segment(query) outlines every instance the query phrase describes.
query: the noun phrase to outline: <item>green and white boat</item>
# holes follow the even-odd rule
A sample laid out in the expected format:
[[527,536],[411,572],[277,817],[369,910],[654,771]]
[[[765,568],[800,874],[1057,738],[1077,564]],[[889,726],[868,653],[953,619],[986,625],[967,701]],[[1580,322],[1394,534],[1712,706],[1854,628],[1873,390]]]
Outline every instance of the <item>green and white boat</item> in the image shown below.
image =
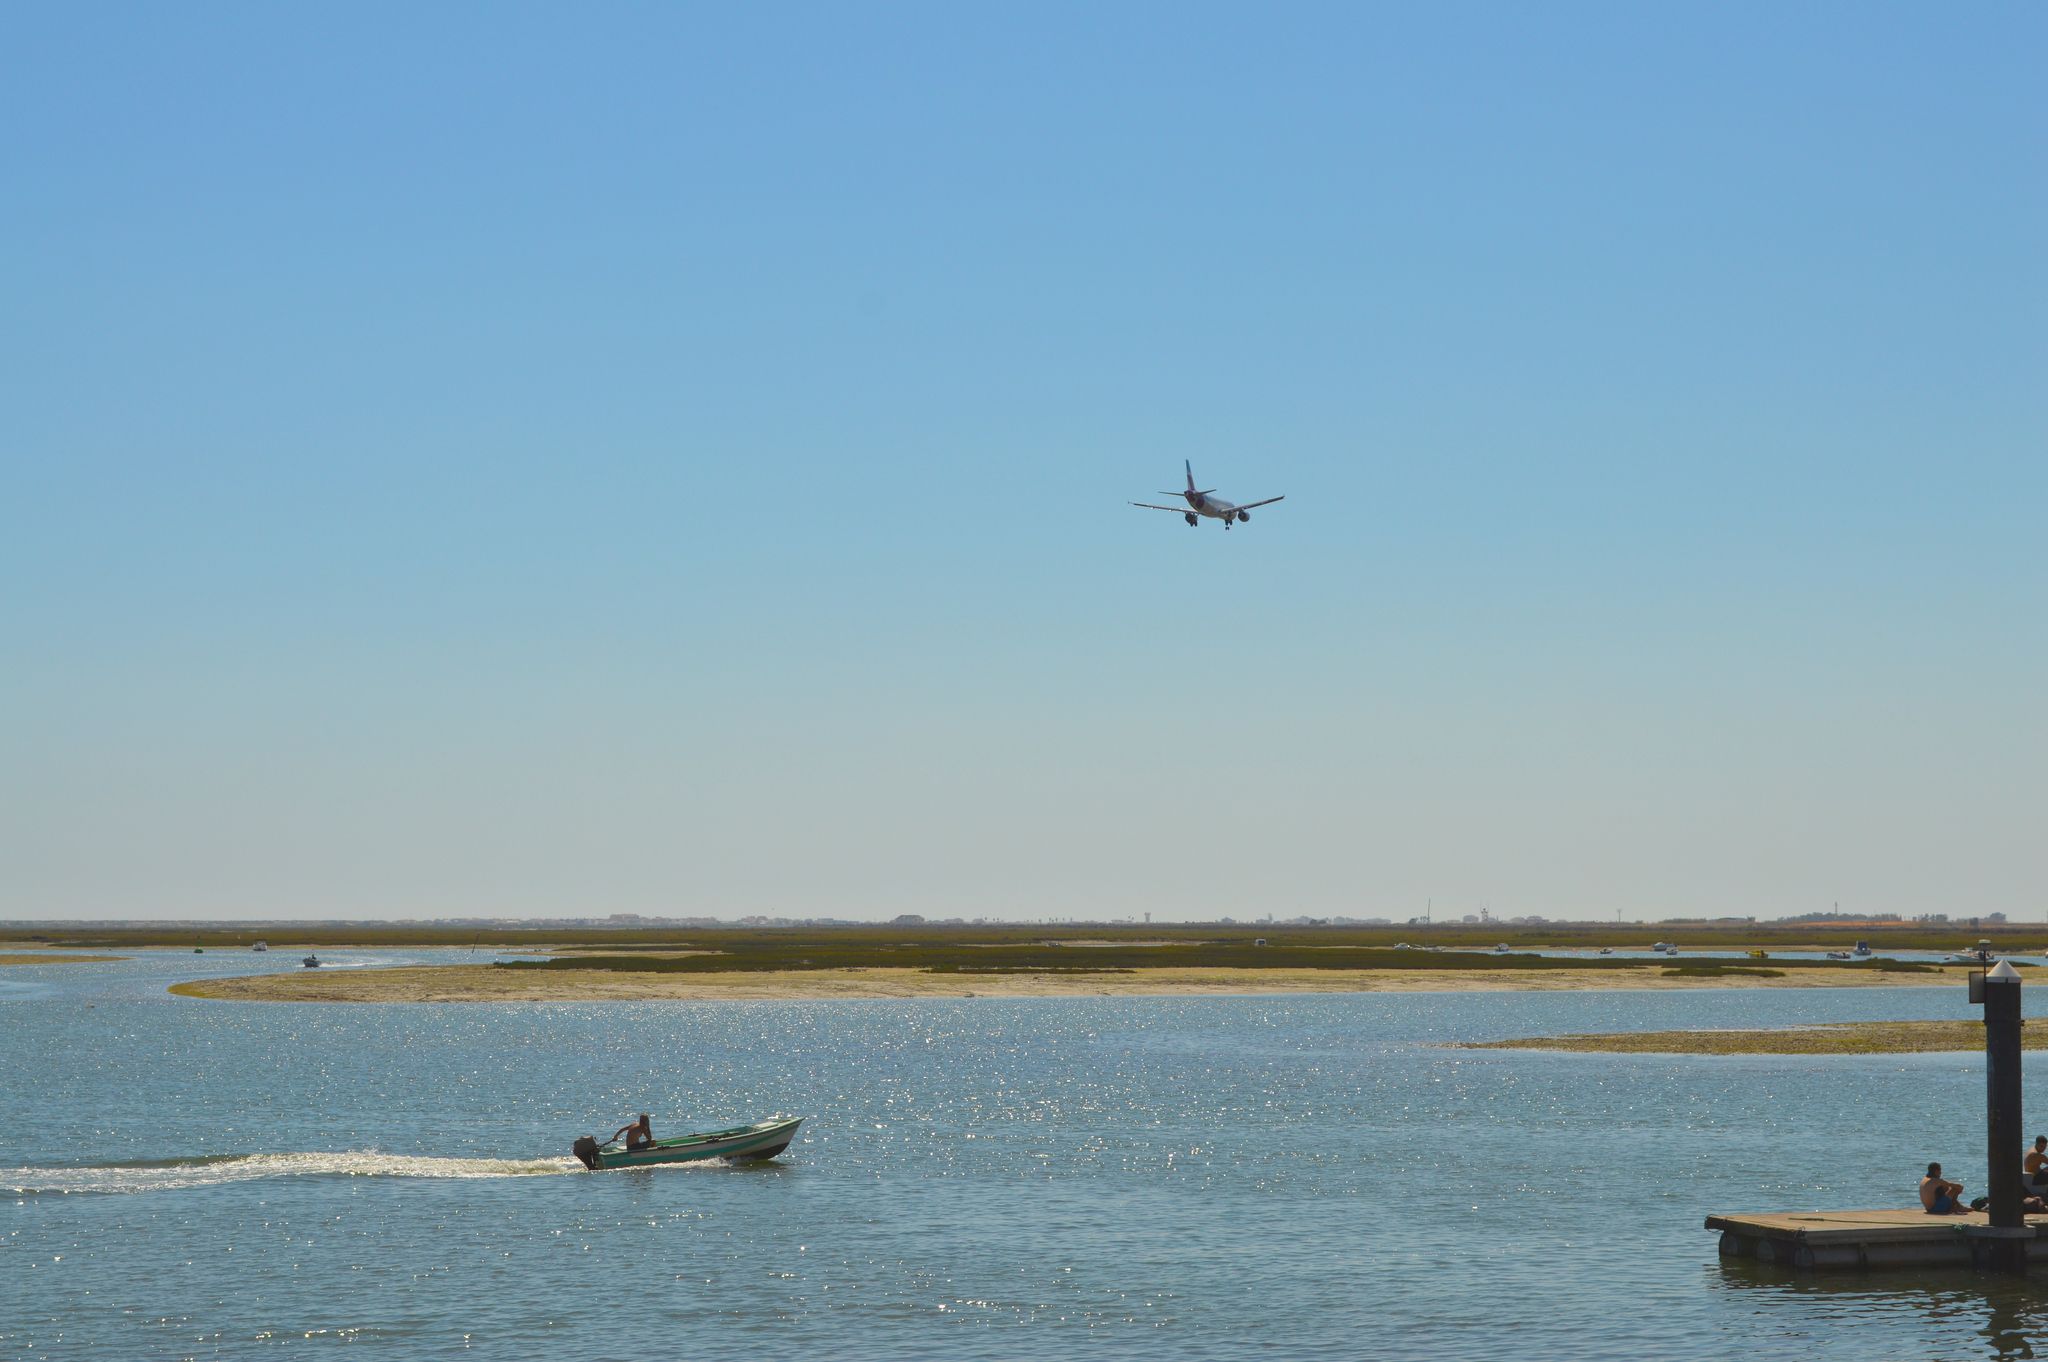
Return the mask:
[[629,1151],[621,1140],[600,1144],[591,1136],[580,1137],[574,1144],[573,1154],[591,1171],[708,1159],[748,1160],[774,1158],[786,1149],[804,1118],[774,1118],[750,1126],[662,1139]]

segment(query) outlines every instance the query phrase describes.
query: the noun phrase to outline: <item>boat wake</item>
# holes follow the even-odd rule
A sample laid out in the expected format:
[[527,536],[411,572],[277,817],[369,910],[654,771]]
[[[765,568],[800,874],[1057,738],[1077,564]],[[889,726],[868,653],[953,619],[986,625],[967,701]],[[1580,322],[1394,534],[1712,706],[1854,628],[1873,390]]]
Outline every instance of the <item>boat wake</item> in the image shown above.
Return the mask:
[[205,1187],[256,1179],[303,1176],[326,1177],[350,1176],[473,1179],[555,1174],[583,1171],[575,1159],[520,1160],[415,1156],[366,1151],[231,1155],[197,1159],[68,1166],[46,1168],[18,1167],[0,1173],[0,1187],[18,1195],[56,1193],[128,1193]]

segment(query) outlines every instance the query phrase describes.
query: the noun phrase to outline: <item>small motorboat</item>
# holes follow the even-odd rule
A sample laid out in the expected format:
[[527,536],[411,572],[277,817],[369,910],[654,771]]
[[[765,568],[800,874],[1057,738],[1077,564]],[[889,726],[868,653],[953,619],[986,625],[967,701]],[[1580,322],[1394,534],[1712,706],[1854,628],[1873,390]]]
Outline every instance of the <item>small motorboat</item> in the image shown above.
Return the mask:
[[804,1118],[774,1118],[745,1127],[673,1137],[630,1151],[618,1140],[601,1144],[589,1135],[575,1140],[573,1154],[591,1171],[708,1159],[756,1160],[772,1158],[784,1152]]
[[1871,954],[1871,948],[1867,940],[1859,940],[1855,943],[1854,952],[1855,956],[1867,956]]
[[1842,961],[1852,960],[1854,957],[1851,952],[1843,951],[1829,951],[1825,953],[1827,959]]
[[321,967],[322,962],[318,959],[316,954],[310,953],[302,960],[302,965],[307,968],[317,968]]
[[1675,950],[1675,946],[1670,943],[1660,942],[1652,944],[1651,951],[1661,953]]
[[1598,954],[1603,956],[1612,954],[1612,948],[1603,947],[1599,950]]
[[268,952],[267,940],[258,939],[252,946],[252,951],[257,952]]

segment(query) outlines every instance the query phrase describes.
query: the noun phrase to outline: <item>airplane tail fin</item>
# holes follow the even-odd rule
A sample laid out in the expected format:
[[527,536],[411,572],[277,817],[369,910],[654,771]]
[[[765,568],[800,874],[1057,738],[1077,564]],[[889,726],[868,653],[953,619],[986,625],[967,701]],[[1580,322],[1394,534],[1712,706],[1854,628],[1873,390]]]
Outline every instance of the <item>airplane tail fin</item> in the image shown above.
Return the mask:
[[1191,468],[1191,461],[1184,459],[1184,468],[1186,469],[1187,485],[1187,490],[1190,494],[1196,492],[1195,481],[1193,478]]

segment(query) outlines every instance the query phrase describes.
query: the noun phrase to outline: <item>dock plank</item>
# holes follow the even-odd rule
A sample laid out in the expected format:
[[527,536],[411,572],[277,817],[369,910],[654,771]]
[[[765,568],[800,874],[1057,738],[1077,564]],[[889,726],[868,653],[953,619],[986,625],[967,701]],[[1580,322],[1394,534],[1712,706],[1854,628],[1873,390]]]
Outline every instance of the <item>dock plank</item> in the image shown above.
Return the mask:
[[[1759,1237],[1808,1240],[1812,1242],[1880,1236],[1890,1238],[1950,1237],[1958,1225],[1989,1225],[1987,1214],[1980,1212],[1958,1215],[1934,1216],[1916,1208],[1825,1212],[1757,1214],[1708,1217],[1707,1227]],[[2048,1225],[2048,1216],[2028,1217],[2029,1225]]]
[[1846,1269],[1884,1267],[1968,1266],[1979,1263],[1993,1238],[2025,1238],[2028,1258],[2048,1258],[2048,1216],[2026,1216],[2024,1228],[1992,1230],[1985,1212],[1935,1217],[1915,1208],[1707,1216],[1704,1227],[1722,1232],[1720,1252],[1723,1257],[1749,1257],[1803,1269]]

